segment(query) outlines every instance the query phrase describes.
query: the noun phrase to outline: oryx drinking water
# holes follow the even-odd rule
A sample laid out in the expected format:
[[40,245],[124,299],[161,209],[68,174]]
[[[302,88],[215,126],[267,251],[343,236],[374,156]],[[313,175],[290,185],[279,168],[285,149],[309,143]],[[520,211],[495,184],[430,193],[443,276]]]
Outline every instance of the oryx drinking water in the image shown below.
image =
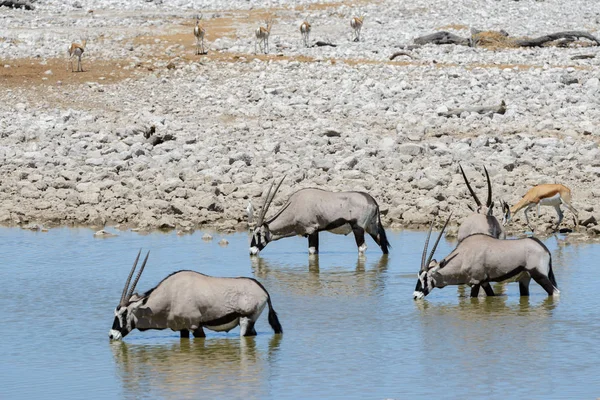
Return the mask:
[[500,240],[484,234],[475,234],[466,238],[447,256],[439,262],[432,260],[436,248],[450,218],[448,218],[437,239],[429,256],[426,261],[426,256],[433,223],[430,228],[426,239],[421,261],[421,266],[414,294],[414,299],[424,298],[434,288],[442,288],[448,285],[460,285],[467,284],[472,285],[471,297],[478,297],[479,285],[483,287],[489,297],[494,295],[489,282],[500,282],[513,278],[519,281],[520,296],[529,296],[529,282],[532,277],[550,296],[559,294],[552,268],[551,254],[544,244],[534,237],[512,240]]
[[481,203],[471,186],[461,165],[459,165],[460,170],[464,179],[466,185],[477,206],[475,212],[466,218],[459,227],[458,234],[458,241],[460,242],[468,236],[478,233],[486,234],[499,239],[505,239],[506,235],[502,226],[493,213],[492,188],[488,172],[484,165],[485,176],[486,174],[488,194],[485,206]]
[[312,188],[302,189],[292,194],[286,203],[271,219],[265,221],[264,217],[284,178],[283,177],[271,195],[274,181],[271,185],[259,214],[256,226],[253,231],[250,248],[250,255],[257,255],[269,242],[297,235],[308,237],[309,253],[314,254],[318,253],[319,246],[318,235],[320,231],[328,231],[338,234],[347,234],[353,231],[359,252],[363,253],[367,247],[364,236],[366,231],[380,247],[384,254],[388,253],[389,244],[381,221],[378,204],[372,196],[363,192],[333,192]]
[[224,278],[212,277],[189,270],[175,272],[166,277],[155,287],[140,295],[134,292],[137,283],[145,267],[149,253],[145,258],[129,291],[128,287],[139,260],[140,251],[129,274],[118,305],[115,311],[115,316],[112,328],[109,333],[109,339],[120,340],[135,328],[141,331],[152,329],[169,329],[180,332],[181,337],[189,337],[190,330],[195,337],[205,337],[203,327],[216,331],[228,331],[240,324],[240,336],[248,336],[257,335],[253,326],[267,304],[269,309],[268,318],[269,324],[277,334],[282,333],[282,327],[272,306],[270,296],[261,283],[251,278]]

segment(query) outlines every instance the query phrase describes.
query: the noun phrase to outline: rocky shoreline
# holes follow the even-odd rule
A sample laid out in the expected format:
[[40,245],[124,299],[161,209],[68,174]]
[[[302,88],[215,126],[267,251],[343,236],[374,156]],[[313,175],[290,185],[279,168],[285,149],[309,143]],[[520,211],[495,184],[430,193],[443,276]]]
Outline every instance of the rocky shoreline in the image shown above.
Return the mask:
[[[390,55],[419,35],[442,29],[464,34],[470,25],[523,35],[584,28],[597,35],[600,6],[581,0],[565,5],[557,1],[482,2],[479,10],[469,12],[470,1],[455,1],[431,14],[433,2],[362,2],[357,8],[344,3],[303,3],[266,10],[251,2],[236,10],[237,3],[217,0],[203,7],[210,50],[207,56],[195,56],[191,32],[194,14],[201,4],[164,13],[167,6],[159,2],[129,2],[129,10],[114,11],[112,1],[96,2],[78,2],[78,7],[51,0],[31,11],[1,9],[0,64],[0,224],[26,227],[39,224],[49,227],[66,225],[113,226],[143,230],[175,229],[183,233],[208,228],[226,232],[246,228],[245,208],[250,199],[257,208],[270,180],[287,174],[271,212],[296,190],[306,187],[367,191],[378,200],[386,228],[422,227],[453,212],[455,227],[470,211],[466,204],[473,204],[457,167],[462,164],[480,198],[485,198],[484,164],[490,173],[497,206],[501,199],[514,205],[534,184],[561,183],[570,186],[582,226],[568,237],[574,241],[596,238],[600,233],[600,189],[596,184],[600,176],[600,57],[573,60],[572,56],[598,53],[584,41],[565,48],[499,49],[427,45],[410,50],[411,58],[389,61]],[[273,55],[254,55],[252,31],[268,13],[277,16],[271,39]],[[73,32],[82,31],[90,44],[83,60],[86,73],[65,72],[64,49],[80,37]],[[313,25],[313,41],[325,38],[339,46],[303,48],[297,25],[308,14]],[[505,100],[505,114],[481,114],[466,111],[455,117],[442,116],[448,109],[495,105]],[[361,43],[352,42],[348,21],[357,11],[367,15]],[[556,216],[553,208],[543,207],[541,218],[531,217],[538,234],[548,234]],[[523,233],[523,213],[508,227],[511,234]],[[571,214],[566,210],[562,228],[574,228]]]

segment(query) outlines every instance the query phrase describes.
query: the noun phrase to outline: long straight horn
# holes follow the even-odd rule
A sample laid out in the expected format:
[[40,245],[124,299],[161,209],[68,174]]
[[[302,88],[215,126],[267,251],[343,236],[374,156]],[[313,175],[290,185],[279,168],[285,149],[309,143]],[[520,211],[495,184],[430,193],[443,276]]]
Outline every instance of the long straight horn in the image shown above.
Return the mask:
[[135,260],[132,268],[126,281],[119,304],[124,305],[126,301],[126,295],[128,288],[130,282],[137,265],[137,263],[141,254],[141,248]]
[[437,239],[432,249],[428,259],[425,265],[429,265],[433,257],[438,244],[452,216],[452,212],[450,214],[437,238]]
[[[270,206],[280,187],[286,176],[285,174],[281,179],[277,186],[273,192],[270,199],[269,199],[267,204],[266,206],[266,210],[268,210]],[[266,214],[266,211],[265,212]]]
[[149,255],[150,251],[148,251],[148,252],[133,283],[129,291],[128,296],[128,300],[132,296],[134,291],[137,284],[146,265]]
[[488,195],[486,203],[487,208],[491,208],[492,204],[492,188],[491,183],[488,172],[485,166],[484,165],[484,169],[487,181],[488,191]]
[[428,247],[429,242],[432,230],[434,224],[433,220],[430,225],[424,247],[422,255],[421,263],[421,267],[420,271],[426,270],[425,269],[425,264]]
[[267,192],[267,194],[260,210],[257,222],[257,226],[261,226],[263,222],[266,211],[266,206],[270,196],[271,191],[274,185],[274,181],[273,181],[270,186]]
[[465,182],[470,193],[474,199],[478,207],[482,206],[481,205],[481,203],[470,185],[468,180],[461,165],[459,163],[459,166]]
[[258,226],[262,225],[265,216],[270,206],[280,187],[282,183],[286,176],[287,175],[284,175],[278,184],[275,189],[271,195],[271,190],[273,186],[274,182],[272,183],[266,198],[265,202],[264,207],[261,211],[261,213],[259,221]]

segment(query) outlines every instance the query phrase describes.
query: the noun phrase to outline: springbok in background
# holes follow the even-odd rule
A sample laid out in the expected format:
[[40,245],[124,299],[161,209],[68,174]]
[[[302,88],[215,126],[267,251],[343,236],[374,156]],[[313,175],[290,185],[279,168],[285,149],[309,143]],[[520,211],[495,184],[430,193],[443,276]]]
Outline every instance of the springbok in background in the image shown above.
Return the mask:
[[525,207],[524,212],[527,224],[530,229],[534,231],[533,227],[530,224],[528,217],[528,211],[537,206],[537,215],[539,218],[540,206],[553,206],[558,214],[558,221],[555,228],[556,231],[563,219],[563,214],[559,206],[563,204],[573,213],[576,227],[578,226],[578,212],[571,204],[571,192],[569,188],[561,184],[541,184],[530,189],[520,201],[511,208],[504,222],[506,224],[511,220],[512,216]]
[[361,17],[353,17],[351,20],[350,25],[354,32],[354,41],[359,43],[360,39],[360,34],[363,24],[364,16],[359,16]]
[[471,235],[477,233],[487,234],[493,237],[501,239],[505,239],[506,235],[502,226],[495,216],[493,216],[492,186],[487,169],[484,167],[487,183],[488,194],[485,206],[481,203],[471,186],[461,165],[459,163],[459,167],[467,187],[477,206],[477,209],[463,221],[458,230],[458,240],[459,242]]
[[[69,59],[68,63],[70,64],[71,72],[73,72],[73,57],[77,57],[77,72],[84,72],[82,68],[81,61],[82,54],[84,53],[87,41],[86,38],[80,42],[82,43],[78,43],[72,42],[68,50]],[[67,65],[67,72],[70,66]]]
[[203,26],[199,24],[202,18],[202,14],[200,14],[200,15],[196,17],[196,24],[194,28],[194,35],[196,39],[196,55],[205,54],[204,45],[205,30]]
[[250,255],[257,255],[269,242],[297,235],[308,237],[309,254],[318,254],[319,244],[318,234],[322,231],[327,231],[337,234],[346,234],[353,232],[359,253],[364,253],[367,247],[364,236],[366,231],[380,247],[384,254],[388,254],[389,243],[381,221],[378,204],[369,194],[362,192],[333,192],[312,188],[302,189],[294,193],[277,213],[269,221],[264,219],[270,205],[283,181],[285,175],[272,193],[274,182],[270,186],[257,220],[257,224],[253,231],[250,248]]
[[282,327],[272,306],[269,294],[262,284],[251,278],[222,278],[212,277],[192,271],[177,271],[164,278],[158,285],[141,295],[133,292],[144,269],[149,256],[148,252],[131,287],[128,292],[129,284],[134,273],[140,256],[140,250],[126,281],[119,304],[115,310],[115,318],[108,337],[113,340],[120,340],[135,328],[141,331],[152,329],[169,329],[180,332],[181,338],[188,338],[191,331],[195,337],[206,337],[202,327],[215,331],[228,331],[240,325],[240,336],[250,336],[257,335],[253,326],[267,304],[269,309],[268,320],[270,325],[277,334],[282,333]]
[[270,32],[272,27],[273,19],[271,18],[266,21],[266,28],[261,26],[255,30],[255,34],[256,38],[255,45],[255,53],[257,53],[257,43],[260,50],[267,54],[269,50],[269,40]]
[[422,299],[434,288],[442,288],[448,285],[460,285],[467,284],[472,286],[471,297],[477,297],[481,285],[489,297],[495,295],[489,282],[501,282],[512,278],[519,282],[520,296],[529,296],[529,284],[532,277],[550,296],[559,294],[552,268],[551,255],[549,251],[543,243],[534,237],[512,240],[500,240],[484,234],[475,234],[466,238],[447,256],[439,262],[432,259],[440,239],[450,219],[449,216],[438,237],[428,258],[426,257],[433,224],[431,224],[422,254],[421,265],[414,294],[414,299]]
[[309,47],[309,39],[311,28],[311,24],[306,20],[305,19],[300,26],[300,32],[302,36],[305,47]]

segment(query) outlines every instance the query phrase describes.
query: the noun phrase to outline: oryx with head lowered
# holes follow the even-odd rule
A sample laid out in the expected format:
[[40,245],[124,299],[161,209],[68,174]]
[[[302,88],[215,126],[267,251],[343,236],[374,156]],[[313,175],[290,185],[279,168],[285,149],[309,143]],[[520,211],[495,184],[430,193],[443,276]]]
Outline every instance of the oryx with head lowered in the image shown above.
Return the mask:
[[[506,235],[502,226],[495,216],[493,216],[493,209],[494,203],[492,200],[492,190],[491,183],[487,169],[484,167],[487,183],[488,194],[486,203],[483,205],[478,198],[471,186],[462,167],[459,163],[459,167],[467,187],[477,206],[477,209],[463,221],[458,230],[458,241],[460,242],[468,236],[478,233],[486,234],[499,239],[505,239]],[[507,207],[504,202],[502,207]]]
[[137,283],[145,267],[149,253],[145,258],[133,283],[128,291],[129,284],[137,265],[141,251],[140,251],[129,274],[118,305],[116,309],[113,325],[109,333],[109,339],[120,340],[135,328],[141,331],[152,329],[169,329],[180,332],[182,338],[188,337],[191,331],[195,337],[205,337],[203,327],[215,331],[228,331],[240,325],[240,336],[256,336],[254,325],[267,304],[269,309],[268,320],[275,333],[282,333],[282,327],[272,306],[270,296],[261,283],[251,278],[223,278],[213,277],[187,270],[175,272],[165,278],[155,287],[141,295],[134,292]]
[[472,286],[471,297],[477,297],[481,285],[489,297],[495,295],[489,282],[502,282],[510,279],[519,281],[520,296],[529,296],[529,284],[532,277],[550,296],[559,294],[553,271],[550,252],[542,242],[532,237],[513,240],[502,240],[483,234],[474,234],[462,240],[451,253],[440,261],[432,260],[437,245],[451,217],[449,217],[438,237],[427,260],[426,255],[433,225],[431,224],[422,254],[421,265],[414,294],[414,299],[424,298],[433,288],[442,288],[448,285],[460,285],[467,284]]
[[312,188],[302,189],[294,193],[283,206],[272,218],[265,220],[265,216],[272,201],[283,181],[284,176],[272,193],[274,181],[270,187],[258,217],[257,224],[253,231],[250,248],[250,255],[257,255],[269,242],[297,235],[308,237],[309,253],[314,254],[318,253],[319,247],[318,233],[324,231],[346,235],[353,231],[359,253],[363,253],[367,247],[365,240],[365,231],[369,234],[380,247],[384,254],[388,253],[389,244],[382,224],[378,205],[374,198],[365,192],[333,192]]

